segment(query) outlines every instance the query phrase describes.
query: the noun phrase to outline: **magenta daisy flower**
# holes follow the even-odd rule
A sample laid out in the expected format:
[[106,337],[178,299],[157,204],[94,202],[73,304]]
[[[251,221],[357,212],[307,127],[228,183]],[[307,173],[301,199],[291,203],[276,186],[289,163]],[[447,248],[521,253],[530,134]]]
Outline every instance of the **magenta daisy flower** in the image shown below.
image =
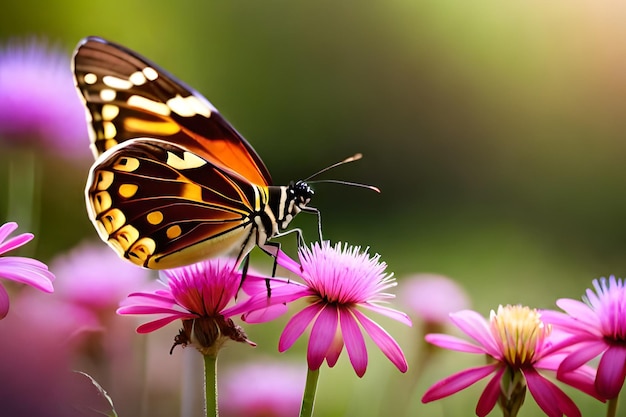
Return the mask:
[[76,92],[69,65],[70,59],[69,55],[56,47],[51,47],[44,42],[32,39],[28,41],[16,41],[0,46],[0,140],[16,144],[34,143],[54,152],[88,157],[89,153],[84,143],[87,132],[84,110]]
[[[152,271],[138,267],[119,258],[116,253],[100,242],[96,243],[89,242],[80,245],[68,252],[53,259],[50,264],[51,269],[55,271],[57,279],[55,283],[57,295],[70,302],[97,311],[106,311],[117,308],[120,299],[126,297],[129,293],[142,287],[152,275]],[[94,268],[94,265],[106,265],[106,268]]]
[[[215,258],[187,266],[163,271],[165,288],[150,292],[137,292],[129,295],[117,312],[122,315],[155,315],[159,317],[136,328],[138,333],[148,333],[159,329],[176,320],[183,320],[183,331],[176,337],[174,346],[191,344],[204,354],[215,353],[227,339],[253,344],[246,336],[242,329],[233,323],[226,311],[227,306],[233,303],[241,284],[242,274],[235,269],[235,260],[221,258]],[[265,278],[250,272],[246,277],[246,281],[262,280]]]
[[[425,337],[427,341],[439,347],[463,352],[480,354],[488,356],[489,364],[464,370],[448,377],[436,383],[428,389],[422,398],[422,402],[427,403],[449,396],[487,377],[491,377],[477,404],[476,415],[482,417],[490,413],[497,403],[511,416],[516,415],[523,402],[527,387],[541,409],[550,417],[577,416],[581,414],[574,402],[557,386],[542,375],[539,371],[547,371],[555,373],[566,353],[555,348],[563,340],[562,336],[543,323],[541,313],[527,307],[509,305],[505,307],[500,306],[496,312],[492,311],[489,321],[470,309],[450,314],[451,319],[455,325],[473,339],[475,343],[444,334],[430,334]],[[581,367],[567,376],[562,381],[590,395],[597,396],[593,387],[594,371],[588,367]]]
[[544,313],[547,321],[571,335],[567,343],[575,346],[561,364],[559,368],[559,377],[565,376],[597,356],[601,355],[596,378],[595,385],[598,392],[603,398],[610,399],[616,398],[623,387],[626,373],[626,287],[623,280],[610,276],[608,280],[604,278],[592,280],[594,289],[587,289],[586,294],[583,298],[584,302],[572,299],[558,299],[557,304],[566,314],[554,311]]
[[252,363],[247,363],[230,367],[222,375],[219,386],[220,390],[219,400],[220,404],[220,415],[226,417],[292,417],[298,415],[302,395],[305,385],[305,380],[302,370],[306,367],[284,362],[276,362],[265,358]]
[[[391,274],[385,272],[387,265],[381,261],[378,254],[372,256],[366,251],[362,252],[359,247],[337,244],[333,246],[328,242],[314,244],[311,249],[302,247],[299,253],[300,264],[280,252],[277,259],[278,264],[302,278],[305,284],[288,281],[272,280],[269,297],[265,286],[258,284],[255,293],[246,305],[249,310],[262,309],[270,305],[278,305],[301,299],[307,302],[307,306],[293,316],[286,326],[279,340],[279,351],[286,351],[309,327],[311,331],[307,353],[308,366],[312,370],[317,370],[325,360],[331,368],[336,364],[344,345],[354,369],[360,378],[366,371],[368,356],[362,330],[366,332],[381,350],[401,372],[406,372],[407,364],[403,352],[395,340],[379,325],[360,310],[367,310],[384,315],[410,326],[412,322],[406,314],[383,305],[395,296],[384,291],[396,285],[396,281]],[[267,316],[252,314],[243,315],[247,322],[266,321],[276,315],[275,311]],[[251,285],[245,281],[244,290],[253,294]]]
[[[48,293],[54,292],[52,282],[55,278],[46,265],[38,260],[24,257],[8,256],[0,256],[0,277],[21,283],[26,284]],[[7,240],[10,234],[17,229],[18,225],[14,222],[10,222],[0,226],[0,255],[2,255],[23,245],[32,240],[34,236],[30,233],[24,233],[13,237]],[[9,309],[9,300],[7,290],[0,284],[0,319],[5,317]]]
[[469,297],[461,285],[452,279],[442,275],[434,274],[421,273],[402,279],[403,290],[399,297],[399,301],[409,309],[412,313],[426,324],[438,325],[448,323],[450,313],[456,311],[468,308],[470,304]]

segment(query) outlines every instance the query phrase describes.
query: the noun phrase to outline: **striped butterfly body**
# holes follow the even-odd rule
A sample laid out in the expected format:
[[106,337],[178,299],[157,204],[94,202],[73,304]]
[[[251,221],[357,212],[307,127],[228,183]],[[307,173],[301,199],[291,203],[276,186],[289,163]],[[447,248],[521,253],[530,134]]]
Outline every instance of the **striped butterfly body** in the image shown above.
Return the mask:
[[314,193],[304,180],[284,186],[274,186],[267,168],[252,147],[219,113],[204,97],[146,59],[124,47],[96,37],[88,37],[77,46],[73,61],[75,82],[86,107],[92,150],[96,159],[89,173],[85,192],[88,215],[102,239],[122,257],[138,265],[153,269],[173,268],[228,253],[236,253],[239,262],[257,245],[269,251],[268,240],[286,231],[291,220],[302,210],[318,214],[316,209],[307,206]]

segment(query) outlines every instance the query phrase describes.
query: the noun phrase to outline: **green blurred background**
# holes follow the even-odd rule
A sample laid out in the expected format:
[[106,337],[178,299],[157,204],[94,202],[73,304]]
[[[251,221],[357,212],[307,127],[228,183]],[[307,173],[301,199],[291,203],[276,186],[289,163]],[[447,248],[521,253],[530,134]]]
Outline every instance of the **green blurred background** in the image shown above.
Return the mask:
[[[458,280],[470,294],[474,308],[484,314],[499,304],[521,303],[536,307],[553,307],[556,297],[578,298],[594,277],[624,274],[626,243],[626,162],[626,116],[626,3],[615,1],[494,1],[426,0],[352,1],[155,1],[113,0],[97,2],[62,0],[51,2],[29,0],[5,3],[0,14],[0,41],[38,34],[64,45],[69,53],[83,36],[100,35],[139,51],[203,93],[256,148],[279,185],[302,177],[358,151],[365,158],[326,175],[380,186],[382,194],[330,184],[317,184],[314,205],[322,211],[325,237],[370,247],[384,258],[399,279],[416,272],[438,272]],[[45,260],[95,235],[85,213],[82,193],[89,163],[46,159],[42,161],[44,182],[37,255]],[[376,387],[375,378],[388,378],[389,363],[365,375],[366,384],[350,374],[339,379],[353,397]],[[316,222],[310,215],[297,221],[313,238]],[[440,407],[415,405],[415,411],[434,416]],[[344,408],[340,415],[362,415],[370,410]],[[451,416],[453,404],[475,398],[448,401],[441,410]],[[323,388],[318,402],[322,405],[334,390]],[[441,370],[422,383],[425,387],[446,373]],[[408,335],[398,338],[409,347],[416,343]],[[8,180],[3,171],[1,186]]]

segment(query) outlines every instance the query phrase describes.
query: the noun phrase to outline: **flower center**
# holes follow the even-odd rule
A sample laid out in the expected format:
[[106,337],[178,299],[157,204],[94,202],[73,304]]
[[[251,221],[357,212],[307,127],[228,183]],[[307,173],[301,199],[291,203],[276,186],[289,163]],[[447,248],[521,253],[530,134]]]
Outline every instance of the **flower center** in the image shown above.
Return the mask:
[[492,333],[502,352],[504,361],[515,367],[521,367],[525,365],[529,365],[533,363],[537,349],[542,347],[545,339],[551,332],[551,326],[544,324],[541,320],[540,314],[537,310],[527,307],[519,305],[512,306],[508,305],[498,307],[497,313],[492,310],[490,317],[490,324]]

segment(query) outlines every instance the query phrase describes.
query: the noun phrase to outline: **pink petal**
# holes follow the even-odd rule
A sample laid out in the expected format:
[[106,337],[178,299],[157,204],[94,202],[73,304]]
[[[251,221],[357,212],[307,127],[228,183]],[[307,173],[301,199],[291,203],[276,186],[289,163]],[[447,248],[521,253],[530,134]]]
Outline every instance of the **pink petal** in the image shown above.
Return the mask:
[[307,328],[311,322],[315,319],[322,307],[320,303],[315,303],[304,308],[304,309],[297,313],[290,319],[282,333],[279,340],[279,346],[278,348],[279,352],[283,352],[291,347]]
[[446,397],[466,388],[471,385],[493,373],[501,365],[498,363],[466,369],[443,379],[439,381],[430,387],[423,396],[421,402],[426,403]]
[[450,317],[456,326],[477,342],[484,347],[486,352],[490,355],[496,358],[501,356],[500,351],[495,343],[495,342],[485,319],[477,312],[470,310],[465,310],[455,313],[451,313]]
[[549,323],[576,334],[582,331],[588,333],[601,336],[600,328],[601,324],[597,316],[594,311],[590,309],[587,305],[577,300],[565,299],[559,299],[556,304],[569,314],[565,314],[557,311],[546,310],[541,312],[541,318],[545,323]]
[[355,318],[347,308],[339,308],[339,321],[341,325],[341,330],[343,338],[350,361],[356,373],[360,377],[362,377],[366,371],[368,360],[367,352],[364,339],[359,326]]
[[486,354],[485,350],[482,346],[477,346],[471,343],[457,337],[445,334],[428,334],[424,337],[426,341],[434,345],[442,348],[447,349],[469,353]]
[[326,361],[329,367],[333,368],[336,364],[341,353],[343,349],[344,343],[343,339],[341,335],[337,335],[333,340],[327,352],[326,357]]
[[338,324],[339,315],[337,309],[333,306],[328,304],[323,306],[314,322],[309,340],[307,352],[307,360],[309,369],[314,370],[319,369],[324,360],[331,345],[336,335]]
[[577,343],[577,348],[564,359],[559,367],[558,373],[570,372],[586,363],[606,350],[608,346],[605,341],[601,339],[599,340]]
[[155,320],[146,323],[139,326],[136,331],[141,334],[149,333],[153,331],[157,330],[174,321],[181,318],[182,317],[172,316],[165,317]]
[[[5,288],[1,285],[0,286],[0,319],[1,319],[5,318],[8,313],[10,304],[9,297],[7,292]],[[1,227],[0,230],[1,232]]]
[[280,266],[297,275],[300,275],[302,272],[302,268],[300,264],[292,259],[281,250],[280,250],[276,257],[276,261]]
[[[264,323],[275,319],[281,316],[287,312],[288,308],[286,304],[277,304],[260,310],[256,310],[249,313],[245,313],[241,318],[247,323],[251,323],[255,324],[260,323]],[[228,314],[227,310],[224,310],[223,315],[228,318],[236,314]]]
[[160,314],[172,314],[191,315],[191,317],[198,317],[198,314],[191,313],[174,308],[166,307],[155,306],[145,305],[130,305],[128,306],[124,306],[117,309],[117,314],[124,315],[137,315]]
[[562,390],[539,374],[534,368],[521,368],[526,379],[528,388],[530,392],[540,408],[550,417],[561,417],[564,415],[570,417],[580,417],[581,413],[574,403]]
[[0,277],[29,285],[42,291],[50,293],[54,291],[52,283],[55,277],[47,268],[44,264],[34,259],[18,257],[0,257]]
[[16,222],[8,222],[0,226],[0,243],[4,241],[10,234],[18,228],[18,226]]
[[405,357],[400,347],[397,343],[383,328],[356,309],[351,311],[364,329],[387,358],[403,373],[408,370],[408,365]]
[[270,297],[268,298],[266,293],[259,293],[250,297],[249,299],[232,307],[226,309],[222,311],[222,314],[227,317],[231,317],[240,314],[246,314],[252,311],[265,309],[273,305],[292,302],[300,298],[311,295],[311,290],[306,287],[286,285],[273,289]]
[[557,376],[559,380],[591,396],[603,402],[606,400],[598,394],[595,385],[596,373],[596,369],[589,366],[584,365],[571,372],[559,374]]
[[483,391],[476,406],[476,413],[478,417],[484,417],[492,411],[496,404],[501,392],[501,382],[502,376],[506,369],[504,366],[497,369],[496,374],[492,377]]
[[32,233],[23,233],[12,238],[5,242],[3,242],[3,239],[0,239],[0,254],[3,254],[15,249],[27,243],[35,237]]
[[608,349],[602,356],[598,368],[596,382],[596,387],[599,394],[606,399],[612,399],[617,397],[621,390],[626,376],[625,370],[626,356],[626,348],[619,345],[610,345]]
[[385,316],[400,322],[409,326],[412,326],[412,321],[408,315],[400,311],[386,307],[370,303],[363,303],[359,305],[367,309]]

